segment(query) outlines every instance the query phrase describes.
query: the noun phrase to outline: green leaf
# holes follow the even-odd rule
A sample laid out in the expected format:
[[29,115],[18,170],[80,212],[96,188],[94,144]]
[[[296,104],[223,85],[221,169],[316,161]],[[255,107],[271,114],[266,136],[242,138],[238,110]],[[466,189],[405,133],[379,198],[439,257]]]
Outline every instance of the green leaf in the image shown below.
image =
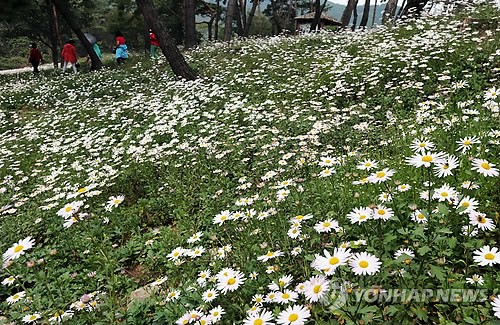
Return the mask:
[[384,239],[384,244],[387,244],[396,239],[397,239],[397,236],[395,235],[389,234],[391,235],[387,235]]
[[418,319],[426,321],[428,320],[428,317],[426,311],[424,311],[419,308],[412,307],[411,309],[416,315]]
[[442,203],[441,203],[438,205],[438,209],[439,213],[445,216],[449,214],[450,211],[446,205]]
[[452,238],[449,238],[448,242],[447,242],[450,249],[454,249],[457,243],[457,239],[454,237],[450,237]]
[[378,311],[378,308],[376,306],[372,306],[368,305],[369,306],[366,306],[359,310],[360,315],[361,314],[374,313]]
[[439,280],[443,282],[444,280],[445,282],[445,273],[443,272],[443,268],[438,266],[430,265],[431,272],[433,276],[434,276]]
[[396,313],[400,312],[400,308],[394,305],[390,305],[386,310],[388,315],[390,316],[394,316]]
[[423,255],[422,256],[431,251],[431,248],[428,246],[424,246],[420,248],[417,251],[419,255]]
[[467,317],[463,319],[464,322],[468,324],[478,324],[479,322],[470,317]]
[[422,227],[418,227],[414,229],[412,233],[413,233],[414,237],[420,237],[425,239],[426,237],[424,233],[424,228]]

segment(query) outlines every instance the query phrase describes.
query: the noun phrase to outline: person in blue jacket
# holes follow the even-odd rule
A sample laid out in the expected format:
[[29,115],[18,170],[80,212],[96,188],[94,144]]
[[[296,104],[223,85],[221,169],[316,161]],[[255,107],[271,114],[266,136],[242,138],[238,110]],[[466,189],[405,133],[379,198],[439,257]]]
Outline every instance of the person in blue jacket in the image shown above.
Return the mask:
[[118,64],[119,65],[124,64],[126,60],[128,57],[128,48],[126,44],[125,38],[124,38],[122,33],[120,32],[116,32],[115,35],[116,40],[115,55],[116,60]]

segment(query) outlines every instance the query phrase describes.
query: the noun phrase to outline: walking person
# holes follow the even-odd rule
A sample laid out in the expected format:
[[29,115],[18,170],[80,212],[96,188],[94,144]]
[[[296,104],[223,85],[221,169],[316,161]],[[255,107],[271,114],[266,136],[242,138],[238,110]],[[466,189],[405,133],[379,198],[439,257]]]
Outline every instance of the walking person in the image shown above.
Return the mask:
[[150,44],[150,57],[154,59],[155,59],[158,57],[157,50],[158,52],[159,43],[151,29],[149,30]]
[[39,72],[38,67],[39,65],[43,60],[40,50],[37,47],[36,43],[32,43],[31,46],[29,58],[29,62],[33,67],[33,72],[36,76]]
[[77,54],[76,49],[74,45],[75,44],[74,40],[70,40],[64,45],[63,49],[61,53],[63,60],[63,67],[62,71],[64,74],[68,66],[68,64],[71,64],[73,69],[74,73],[77,73]]
[[116,42],[115,53],[115,57],[118,65],[124,64],[125,62],[128,57],[128,48],[126,44],[125,38],[121,32],[116,32],[115,35]]
[[[98,44],[96,43],[93,44],[93,49],[99,59],[102,61],[103,57],[101,50]],[[91,60],[90,54],[88,54],[86,60],[86,64],[88,65]]]

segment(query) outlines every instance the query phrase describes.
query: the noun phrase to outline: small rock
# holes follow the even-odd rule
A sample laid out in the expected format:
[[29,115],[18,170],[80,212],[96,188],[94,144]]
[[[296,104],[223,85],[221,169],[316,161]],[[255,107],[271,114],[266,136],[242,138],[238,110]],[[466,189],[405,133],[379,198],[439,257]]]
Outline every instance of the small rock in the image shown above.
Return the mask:
[[156,287],[152,287],[148,285],[147,285],[133,291],[130,295],[130,301],[128,305],[128,309],[130,306],[136,302],[140,302],[145,300],[149,298],[157,289]]

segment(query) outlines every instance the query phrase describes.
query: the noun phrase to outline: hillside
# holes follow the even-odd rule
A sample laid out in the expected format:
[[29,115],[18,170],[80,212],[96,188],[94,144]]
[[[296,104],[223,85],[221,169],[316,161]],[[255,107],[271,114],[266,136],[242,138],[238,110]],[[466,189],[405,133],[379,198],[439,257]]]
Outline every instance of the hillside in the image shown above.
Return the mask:
[[499,103],[500,52],[499,11],[489,6],[481,6],[458,17],[432,17],[362,32],[321,33],[210,44],[183,54],[202,77],[192,82],[175,79],[163,57],[154,62],[132,57],[124,67],[107,66],[104,70],[91,73],[0,76],[0,251],[4,254],[0,277],[0,323],[65,324],[378,324],[483,324],[500,320],[500,191],[500,147]]

